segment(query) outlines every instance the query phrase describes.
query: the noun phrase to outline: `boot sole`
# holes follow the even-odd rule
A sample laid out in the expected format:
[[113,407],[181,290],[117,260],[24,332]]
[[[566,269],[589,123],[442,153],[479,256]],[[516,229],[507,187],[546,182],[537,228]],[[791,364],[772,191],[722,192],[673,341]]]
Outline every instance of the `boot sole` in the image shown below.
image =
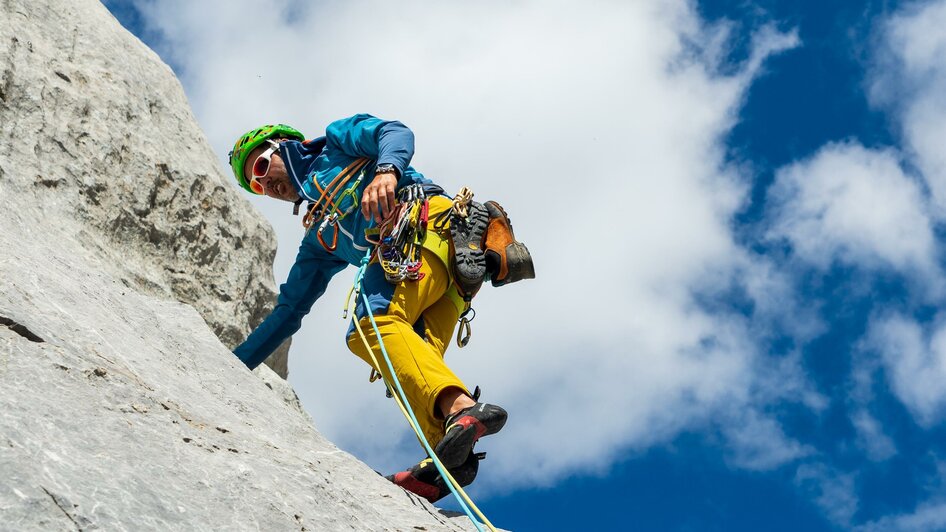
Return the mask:
[[506,411],[499,407],[494,407],[497,409],[495,415],[485,420],[477,420],[486,428],[482,435],[477,436],[477,424],[475,423],[450,430],[437,446],[435,452],[446,469],[453,469],[463,464],[471,453],[476,442],[481,437],[497,433],[503,428],[508,417]]
[[485,252],[482,247],[482,239],[488,226],[489,216],[485,207],[472,201],[468,207],[468,217],[464,219],[453,218],[450,227],[451,235],[454,245],[455,271],[458,283],[462,288],[476,290],[487,274]]
[[[435,503],[444,497],[450,494],[450,489],[447,485],[447,481],[438,473],[432,481],[423,480],[413,474],[412,470],[385,476],[387,480],[412,493],[426,499],[431,503]],[[485,457],[485,453],[478,455],[471,453],[460,467],[449,469],[450,473],[461,487],[469,486],[475,479],[478,472],[479,462]]]
[[[477,476],[480,458],[471,453],[461,466],[452,469],[448,468],[450,473],[461,487],[465,487],[471,484]],[[439,491],[437,498],[434,500],[427,499],[432,503],[436,502],[450,494],[450,489],[447,485],[447,480],[438,475],[434,483]]]

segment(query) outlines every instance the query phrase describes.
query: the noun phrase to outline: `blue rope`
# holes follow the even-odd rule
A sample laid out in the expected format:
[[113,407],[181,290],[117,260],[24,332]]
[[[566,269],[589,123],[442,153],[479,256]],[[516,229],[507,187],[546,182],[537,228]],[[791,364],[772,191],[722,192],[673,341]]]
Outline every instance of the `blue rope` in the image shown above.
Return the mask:
[[[365,271],[370,261],[372,251],[370,248],[363,260],[355,278],[355,287],[362,299],[366,312],[376,336],[382,354],[391,376],[394,385],[415,427],[422,445],[448,487],[466,514],[479,532],[484,532],[482,527],[454,487],[451,482],[446,481],[448,474],[444,469],[439,459],[429,444],[425,436],[419,429],[420,425],[402,388],[386,350],[372,312],[368,299],[361,288]],[[356,314],[352,319],[358,319]]]

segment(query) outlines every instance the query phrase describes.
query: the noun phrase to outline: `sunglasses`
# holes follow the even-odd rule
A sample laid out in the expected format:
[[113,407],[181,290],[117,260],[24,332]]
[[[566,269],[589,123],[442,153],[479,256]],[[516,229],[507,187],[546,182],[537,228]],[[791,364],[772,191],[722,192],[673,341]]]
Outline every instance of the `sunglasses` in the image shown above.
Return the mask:
[[268,139],[270,147],[257,157],[252,168],[252,177],[249,184],[254,193],[261,195],[265,194],[265,189],[258,179],[266,176],[270,168],[271,160],[272,155],[279,149],[279,143]]

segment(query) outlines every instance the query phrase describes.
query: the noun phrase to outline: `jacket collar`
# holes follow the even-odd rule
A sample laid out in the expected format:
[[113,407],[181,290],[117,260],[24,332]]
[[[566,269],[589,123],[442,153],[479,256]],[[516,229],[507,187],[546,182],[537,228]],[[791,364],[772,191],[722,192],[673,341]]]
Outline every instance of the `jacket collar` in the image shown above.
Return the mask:
[[283,159],[290,178],[300,196],[309,201],[318,201],[318,195],[309,177],[309,170],[315,162],[316,158],[320,155],[326,143],[325,137],[320,137],[308,140],[302,142],[293,140],[285,141],[280,144],[280,155]]

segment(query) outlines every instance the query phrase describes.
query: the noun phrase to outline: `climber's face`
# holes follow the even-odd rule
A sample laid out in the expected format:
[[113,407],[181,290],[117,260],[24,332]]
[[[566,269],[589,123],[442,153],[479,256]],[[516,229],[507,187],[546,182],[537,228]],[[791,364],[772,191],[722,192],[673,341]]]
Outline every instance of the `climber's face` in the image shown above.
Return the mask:
[[244,166],[244,175],[248,182],[253,181],[262,188],[262,193],[270,197],[290,202],[297,202],[299,196],[294,185],[290,182],[290,178],[278,150],[270,152],[271,144],[267,142],[254,149],[249,155]]

